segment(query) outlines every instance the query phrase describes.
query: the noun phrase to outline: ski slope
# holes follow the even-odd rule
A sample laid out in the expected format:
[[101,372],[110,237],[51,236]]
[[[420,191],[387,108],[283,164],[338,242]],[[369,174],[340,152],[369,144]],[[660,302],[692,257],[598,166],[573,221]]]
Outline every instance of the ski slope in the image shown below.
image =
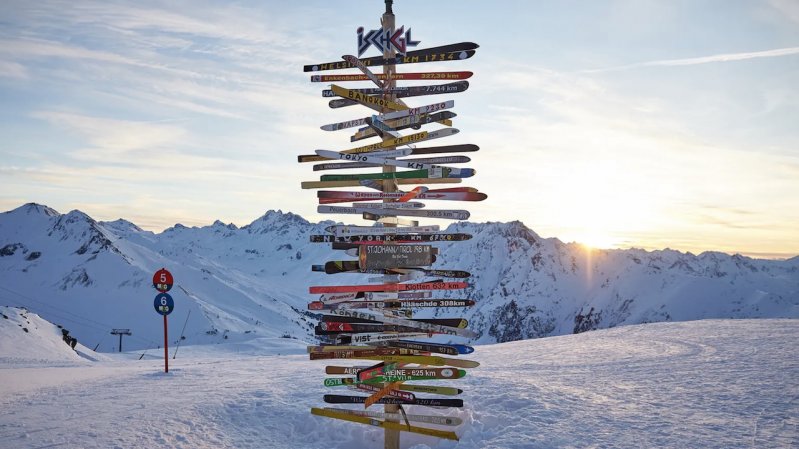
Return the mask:
[[[465,408],[444,410],[408,406],[409,413],[459,415],[465,422],[456,428],[460,443],[402,433],[402,448],[731,448],[799,448],[799,320],[710,320],[692,322],[637,325],[566,336],[481,346],[469,358],[483,362],[463,379],[444,383],[464,389]],[[27,357],[0,355],[0,448],[121,448],[144,447],[177,448],[295,448],[354,449],[382,447],[382,431],[372,427],[311,416],[308,409],[323,406],[322,394],[350,392],[322,386],[324,361],[308,361],[303,342],[289,339],[254,339],[248,342],[181,347],[167,374],[163,372],[163,351],[149,350],[141,361],[138,352],[96,355],[79,345],[83,357],[71,357],[69,347],[49,344],[55,333],[45,329],[39,343],[27,341]],[[7,341],[19,326],[12,320],[0,320],[0,341]]]

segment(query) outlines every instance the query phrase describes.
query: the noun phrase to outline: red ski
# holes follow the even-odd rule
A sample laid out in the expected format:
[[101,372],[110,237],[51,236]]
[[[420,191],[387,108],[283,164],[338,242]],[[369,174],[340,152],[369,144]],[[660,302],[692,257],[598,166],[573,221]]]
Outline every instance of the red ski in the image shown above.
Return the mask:
[[463,289],[467,288],[469,284],[465,282],[424,282],[420,283],[392,284],[358,285],[313,286],[309,287],[309,293],[313,294],[332,293],[361,292],[390,292],[410,290],[448,290]]

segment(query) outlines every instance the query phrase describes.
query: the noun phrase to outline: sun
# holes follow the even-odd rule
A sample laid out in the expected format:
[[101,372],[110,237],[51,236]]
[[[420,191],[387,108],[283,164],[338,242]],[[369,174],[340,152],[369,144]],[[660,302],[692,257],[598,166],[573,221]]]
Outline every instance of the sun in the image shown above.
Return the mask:
[[588,229],[580,233],[575,236],[575,241],[592,249],[608,249],[615,248],[618,243],[618,239],[615,238],[599,229]]

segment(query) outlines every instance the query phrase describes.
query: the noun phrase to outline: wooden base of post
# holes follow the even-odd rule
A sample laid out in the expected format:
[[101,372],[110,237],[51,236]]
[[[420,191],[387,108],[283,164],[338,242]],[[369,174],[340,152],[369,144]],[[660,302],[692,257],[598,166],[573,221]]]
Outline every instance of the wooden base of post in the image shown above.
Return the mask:
[[[391,429],[385,429],[384,434],[384,449],[400,449],[400,431]],[[384,411],[387,413],[392,413],[399,414],[399,405],[390,404],[384,405]],[[387,421],[393,421],[393,419],[387,419]]]

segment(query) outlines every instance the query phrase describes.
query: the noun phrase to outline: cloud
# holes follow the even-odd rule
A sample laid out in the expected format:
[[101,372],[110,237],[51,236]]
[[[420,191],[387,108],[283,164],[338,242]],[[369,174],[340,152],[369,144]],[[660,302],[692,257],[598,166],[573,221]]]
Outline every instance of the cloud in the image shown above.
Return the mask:
[[28,79],[29,77],[28,71],[24,65],[10,61],[6,61],[0,60],[0,77],[3,77],[15,79]]
[[179,126],[163,123],[142,122],[95,117],[66,112],[41,111],[33,114],[34,117],[46,120],[52,123],[76,132],[86,138],[91,145],[100,153],[95,155],[93,150],[88,154],[78,152],[78,156],[85,156],[98,157],[105,159],[111,156],[134,151],[146,149],[150,150],[166,148],[179,142],[185,137],[186,131]]
[[769,0],[769,4],[780,12],[781,16],[786,18],[793,22],[799,24],[799,3],[794,0]]
[[799,47],[784,48],[752,52],[748,52],[721,54],[701,57],[678,59],[661,60],[637,63],[607,68],[599,69],[583,70],[582,73],[596,73],[625,70],[643,67],[664,66],[682,66],[703,64],[719,62],[726,62],[739,61],[758,58],[764,58],[786,56],[799,54]]

